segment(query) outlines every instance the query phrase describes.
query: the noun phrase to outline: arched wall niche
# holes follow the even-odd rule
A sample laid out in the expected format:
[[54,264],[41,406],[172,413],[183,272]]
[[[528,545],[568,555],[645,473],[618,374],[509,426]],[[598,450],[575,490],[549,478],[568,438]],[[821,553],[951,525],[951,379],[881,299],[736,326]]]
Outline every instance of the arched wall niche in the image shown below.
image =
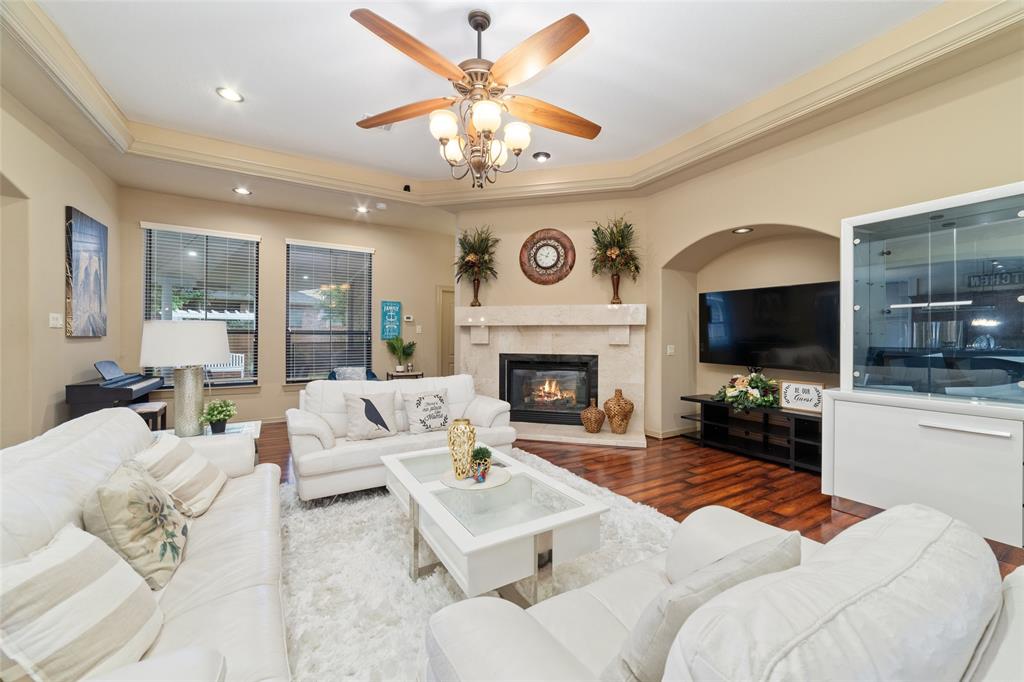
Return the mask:
[[[765,223],[723,227],[695,241],[668,258],[660,271],[661,321],[661,420],[663,437],[687,430],[680,415],[693,411],[693,406],[678,399],[681,394],[712,393],[733,374],[745,371],[742,367],[705,364],[698,362],[698,294],[703,292],[839,280],[839,239],[822,231],[796,225]],[[769,375],[777,378],[820,382],[829,385],[838,385],[838,375],[769,369]],[[737,234],[732,231],[740,227],[752,228],[748,234]]]

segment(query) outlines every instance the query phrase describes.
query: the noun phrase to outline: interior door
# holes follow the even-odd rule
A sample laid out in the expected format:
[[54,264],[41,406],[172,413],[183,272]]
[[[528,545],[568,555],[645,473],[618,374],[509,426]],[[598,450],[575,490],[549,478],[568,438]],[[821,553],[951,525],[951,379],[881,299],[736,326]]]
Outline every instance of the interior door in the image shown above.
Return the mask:
[[453,287],[445,287],[438,287],[438,315],[439,355],[438,368],[440,376],[450,376],[456,374],[455,361],[455,336],[454,313],[455,293]]

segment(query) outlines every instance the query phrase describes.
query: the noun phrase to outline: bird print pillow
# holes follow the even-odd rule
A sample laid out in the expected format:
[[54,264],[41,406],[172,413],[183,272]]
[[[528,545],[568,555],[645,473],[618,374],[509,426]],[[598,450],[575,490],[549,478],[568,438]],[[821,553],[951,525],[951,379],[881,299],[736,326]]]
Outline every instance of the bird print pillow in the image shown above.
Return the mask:
[[403,397],[409,421],[409,430],[413,433],[422,433],[430,431],[447,429],[449,425],[449,409],[446,389],[414,394],[404,394]]
[[361,395],[345,393],[347,424],[347,436],[349,440],[361,440],[372,439],[397,435],[398,431],[395,413],[395,404],[396,396],[395,392]]

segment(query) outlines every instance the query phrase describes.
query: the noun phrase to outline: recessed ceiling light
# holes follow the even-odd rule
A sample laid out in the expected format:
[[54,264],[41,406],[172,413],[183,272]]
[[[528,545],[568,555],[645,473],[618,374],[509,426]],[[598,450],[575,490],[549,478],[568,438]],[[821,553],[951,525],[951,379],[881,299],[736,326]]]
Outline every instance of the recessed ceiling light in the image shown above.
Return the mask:
[[550,153],[542,151],[538,151],[531,156],[539,163],[546,163],[551,157]]
[[365,214],[369,213],[369,208],[365,206],[359,205],[361,206],[357,206],[356,211],[361,214]]
[[252,194],[251,190],[244,187],[233,187],[233,192],[239,195],[244,196],[249,196]]
[[244,102],[244,97],[234,89],[226,87],[219,87],[215,90],[217,94],[224,99],[232,102],[239,103]]
[[198,255],[197,251],[191,250],[189,251],[188,252],[188,256],[193,257],[197,257]]
[[753,232],[753,228],[747,227],[739,227],[741,228],[736,228],[731,231],[735,234],[747,234]]

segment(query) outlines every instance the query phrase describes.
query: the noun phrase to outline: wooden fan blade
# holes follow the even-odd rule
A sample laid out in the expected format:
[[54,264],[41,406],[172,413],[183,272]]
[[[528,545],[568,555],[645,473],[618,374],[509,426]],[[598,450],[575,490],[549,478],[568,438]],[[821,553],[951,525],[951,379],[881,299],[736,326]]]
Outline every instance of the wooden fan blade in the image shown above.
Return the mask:
[[358,121],[357,125],[362,128],[368,129],[418,117],[428,114],[433,110],[451,107],[452,101],[448,98],[436,98],[405,105]]
[[512,86],[531,78],[558,58],[589,33],[589,29],[583,20],[575,14],[570,14],[557,21],[528,38],[498,59],[491,68],[491,74],[496,82],[508,86]]
[[367,9],[356,9],[349,14],[355,20],[376,35],[417,62],[445,78],[454,81],[459,81],[463,79],[465,73],[459,67],[425,44],[375,13]]
[[600,126],[573,113],[541,100],[530,97],[516,95],[504,101],[510,113],[516,117],[533,124],[556,131],[588,139],[593,139],[602,131]]

